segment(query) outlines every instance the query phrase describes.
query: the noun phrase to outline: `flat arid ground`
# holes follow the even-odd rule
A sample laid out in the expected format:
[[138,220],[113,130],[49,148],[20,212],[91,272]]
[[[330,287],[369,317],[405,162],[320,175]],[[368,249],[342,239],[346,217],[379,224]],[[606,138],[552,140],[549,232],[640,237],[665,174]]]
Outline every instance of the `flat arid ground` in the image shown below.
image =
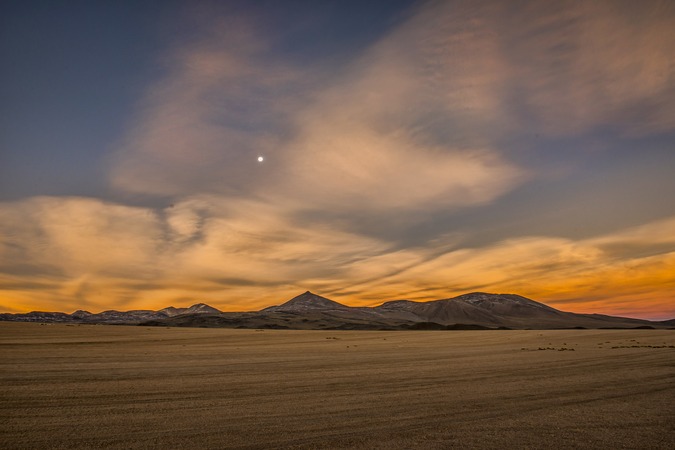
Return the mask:
[[675,330],[450,331],[315,331],[154,328],[124,326],[0,323],[0,441],[5,449],[58,448],[478,448],[675,448]]

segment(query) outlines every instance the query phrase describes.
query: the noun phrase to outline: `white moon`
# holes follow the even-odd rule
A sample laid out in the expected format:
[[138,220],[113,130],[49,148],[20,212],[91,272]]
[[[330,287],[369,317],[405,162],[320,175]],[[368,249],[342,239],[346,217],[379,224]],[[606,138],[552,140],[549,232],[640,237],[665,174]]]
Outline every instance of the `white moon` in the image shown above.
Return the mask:
[[257,160],[258,162],[262,162],[264,161],[264,157],[262,156],[258,156]]

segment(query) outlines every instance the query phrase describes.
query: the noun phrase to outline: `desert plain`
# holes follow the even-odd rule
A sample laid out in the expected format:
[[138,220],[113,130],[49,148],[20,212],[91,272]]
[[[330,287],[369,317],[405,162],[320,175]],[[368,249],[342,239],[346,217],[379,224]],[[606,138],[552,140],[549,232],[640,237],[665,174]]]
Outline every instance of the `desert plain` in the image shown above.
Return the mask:
[[24,323],[0,323],[0,441],[3,449],[120,448],[128,449],[287,448],[675,448],[675,330],[545,330],[451,331],[329,331],[253,330]]

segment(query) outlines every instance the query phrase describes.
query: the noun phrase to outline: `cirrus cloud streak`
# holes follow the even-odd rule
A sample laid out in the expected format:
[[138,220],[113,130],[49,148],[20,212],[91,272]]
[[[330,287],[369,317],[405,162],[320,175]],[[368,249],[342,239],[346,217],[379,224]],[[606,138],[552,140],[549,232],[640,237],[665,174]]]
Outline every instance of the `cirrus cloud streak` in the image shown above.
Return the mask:
[[[109,178],[116,200],[45,196],[0,204],[0,288],[5,309],[146,308],[205,301],[225,310],[258,309],[309,288],[351,304],[371,304],[395,297],[433,299],[475,290],[514,292],[572,310],[664,318],[672,315],[675,232],[672,207],[636,226],[616,223],[581,239],[549,228],[503,236],[490,231],[509,204],[526,213],[531,192],[555,177],[560,186],[573,186],[593,154],[618,159],[627,140],[658,165],[673,163],[650,145],[675,133],[675,9],[671,2],[547,2],[430,2],[422,4],[412,15],[338,66],[329,55],[311,61],[282,57],[284,35],[270,36],[251,18],[215,13],[202,20],[197,37],[171,47],[163,59],[165,74],[149,87],[126,134],[110,159]],[[481,221],[467,227],[464,214],[482,210]],[[563,199],[558,208],[576,212],[574,200]],[[604,167],[596,183],[619,175]],[[582,219],[570,223],[592,222],[594,211],[589,207]],[[539,205],[557,197],[549,192]],[[129,206],[140,198],[145,206]]]

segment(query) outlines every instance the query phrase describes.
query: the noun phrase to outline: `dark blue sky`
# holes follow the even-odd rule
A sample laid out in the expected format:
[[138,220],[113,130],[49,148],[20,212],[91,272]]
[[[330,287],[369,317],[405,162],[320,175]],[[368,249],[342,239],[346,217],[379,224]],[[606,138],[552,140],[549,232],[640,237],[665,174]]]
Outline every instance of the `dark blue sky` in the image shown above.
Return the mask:
[[140,0],[115,2],[67,1],[6,1],[0,7],[0,50],[2,69],[0,122],[2,139],[0,198],[7,200],[36,195],[110,195],[105,178],[105,155],[113,149],[124,132],[145,89],[163,73],[162,59],[175,43],[190,39],[199,33],[199,15],[212,13],[251,16],[277,39],[275,57],[291,59],[298,64],[307,64],[321,58],[346,63],[354,51],[370,43],[408,15],[414,1],[359,2],[263,1],[193,2]]
[[2,196],[7,199],[35,195],[53,194],[102,195],[104,175],[101,159],[123,132],[136,101],[156,70],[156,55],[162,50],[161,29],[163,10],[158,8],[159,2],[3,2],[0,46],[3,64],[1,90],[2,100]]

